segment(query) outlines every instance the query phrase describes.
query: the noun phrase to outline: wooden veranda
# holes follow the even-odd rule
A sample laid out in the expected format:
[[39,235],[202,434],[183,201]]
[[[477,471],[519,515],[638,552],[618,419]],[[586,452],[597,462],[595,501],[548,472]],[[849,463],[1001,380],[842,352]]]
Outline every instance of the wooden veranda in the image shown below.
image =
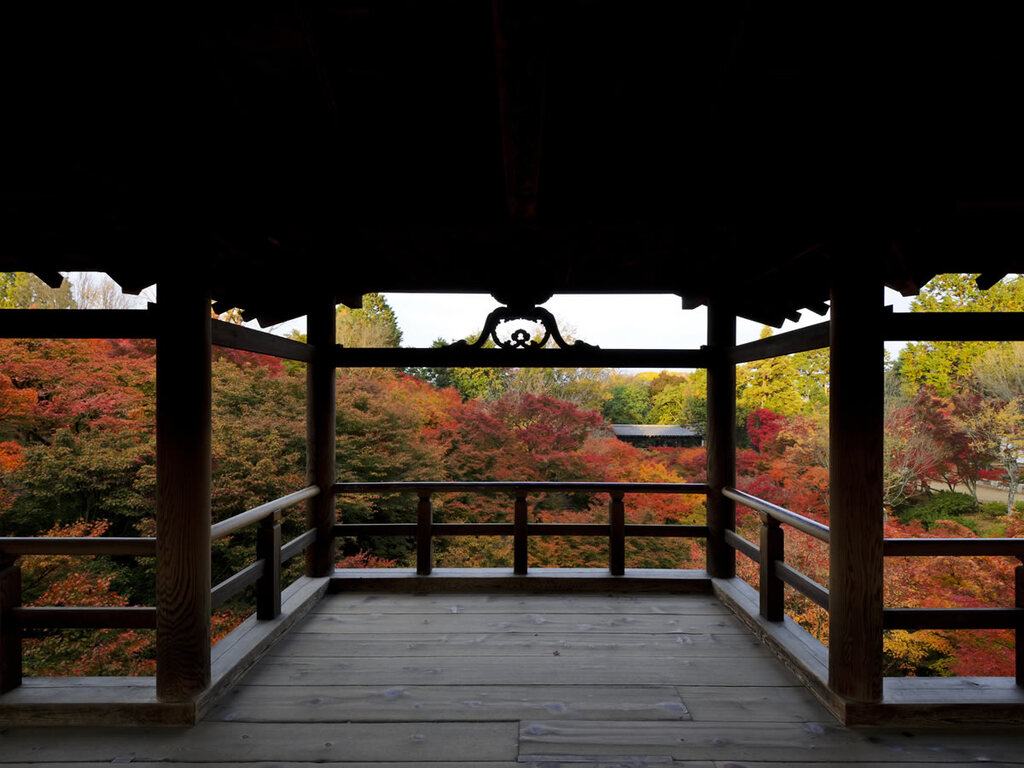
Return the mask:
[[[172,11],[78,8],[54,14],[27,4],[3,12],[13,37],[3,51],[25,75],[11,85],[14,134],[4,175],[0,267],[56,280],[62,270],[104,270],[129,291],[157,284],[159,300],[146,311],[0,310],[0,337],[155,338],[157,343],[157,536],[152,539],[0,539],[0,722],[193,723],[224,706],[217,698],[308,610],[329,611],[323,592],[380,575],[334,571],[335,506],[347,490],[334,476],[335,371],[346,366],[701,366],[708,370],[708,483],[683,487],[601,486],[610,495],[608,524],[556,530],[526,521],[527,483],[507,484],[512,522],[495,528],[433,524],[430,483],[413,484],[418,522],[391,532],[417,538],[417,574],[382,579],[414,592],[444,583],[431,566],[431,540],[442,535],[512,535],[517,556],[508,572],[476,585],[485,589],[577,589],[706,590],[775,650],[828,711],[845,723],[1020,721],[1024,712],[1024,662],[1018,653],[1016,679],[961,681],[886,681],[881,642],[886,628],[1023,628],[1024,565],[1016,570],[1016,608],[963,610],[886,609],[881,598],[884,556],[1024,555],[1021,539],[886,541],[881,511],[884,340],[1024,340],[1021,314],[897,314],[883,306],[884,285],[910,296],[938,272],[977,272],[982,288],[1023,267],[1018,163],[1020,120],[997,95],[1020,76],[1009,24],[966,18],[957,86],[944,80],[946,49],[919,29],[923,13],[907,7],[853,17],[823,3],[771,8],[749,3],[509,2],[380,4],[342,1]],[[707,306],[708,344],[693,350],[602,350],[582,343],[558,348],[341,349],[335,342],[335,308],[370,291],[490,292],[502,306],[495,319],[536,318],[552,293],[676,293],[684,310]],[[210,363],[213,344],[305,362],[308,379],[307,487],[210,527]],[[742,362],[824,347],[830,349],[830,529],[735,489],[735,366]],[[74,682],[77,692],[21,679],[21,632],[30,627],[155,627],[156,681]],[[22,608],[18,559],[51,552],[156,555],[156,605],[129,609]],[[609,537],[609,576],[529,574],[524,555],[529,537],[566,533]],[[706,572],[627,574],[621,553],[626,536],[692,536],[707,540]],[[630,493],[701,493],[707,498],[706,526],[628,526],[622,516]],[[211,583],[210,541],[252,524],[261,529],[254,564],[220,586]],[[817,585],[782,562],[782,535],[788,525],[829,542],[830,583]],[[210,654],[210,608],[255,582],[260,592],[258,614]],[[783,585],[799,590],[829,611],[831,646],[826,652],[780,613]],[[308,344],[210,319],[211,300],[265,324],[306,315]],[[737,316],[777,326],[806,310],[831,313],[826,323],[746,344],[736,344]],[[307,505],[307,532],[283,544],[277,518],[295,502]],[[762,515],[760,542],[743,541],[735,532],[737,502]],[[756,596],[734,575],[737,552],[761,563],[761,591]],[[938,120],[932,106],[950,91],[971,120]],[[307,576],[282,591],[281,562],[303,555]],[[945,195],[949,164],[962,171],[963,185]]]

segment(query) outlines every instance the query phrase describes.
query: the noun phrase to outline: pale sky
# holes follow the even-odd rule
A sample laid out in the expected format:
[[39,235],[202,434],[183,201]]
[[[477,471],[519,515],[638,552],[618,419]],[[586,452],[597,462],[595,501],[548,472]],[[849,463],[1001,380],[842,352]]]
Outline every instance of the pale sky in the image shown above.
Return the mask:
[[[706,343],[706,309],[682,310],[679,296],[665,295],[557,295],[541,306],[555,314],[563,333],[604,348],[695,349]],[[488,294],[430,294],[388,293],[384,295],[394,311],[403,334],[402,346],[427,348],[439,336],[451,341],[479,333],[489,312],[500,305]],[[737,342],[742,343],[759,338],[762,325],[741,319],[737,328]],[[777,333],[825,321],[828,317],[804,311],[799,323],[787,321]],[[910,300],[886,288],[885,301],[899,311],[908,311]],[[281,326],[274,332],[287,333],[293,326],[304,330],[304,317],[301,322]],[[889,353],[895,357],[902,343],[888,343]]]
[[[680,297],[671,294],[651,295],[557,295],[541,306],[554,313],[563,334],[605,348],[695,349],[706,343],[706,309],[682,310]],[[428,347],[439,337],[452,341],[479,333],[489,312],[500,305],[489,294],[434,294],[388,293],[384,295],[394,311],[403,334],[403,347]],[[758,339],[762,325],[740,318],[737,328],[737,342],[742,343]],[[777,333],[821,322],[829,317],[805,311],[798,323],[787,321]],[[908,311],[911,300],[887,288],[884,300],[898,311]],[[283,336],[295,329],[305,332],[305,317],[265,329]],[[888,342],[886,347],[894,358],[903,346],[902,342]],[[139,303],[154,299],[152,292],[147,289]],[[80,273],[70,273],[72,280]]]

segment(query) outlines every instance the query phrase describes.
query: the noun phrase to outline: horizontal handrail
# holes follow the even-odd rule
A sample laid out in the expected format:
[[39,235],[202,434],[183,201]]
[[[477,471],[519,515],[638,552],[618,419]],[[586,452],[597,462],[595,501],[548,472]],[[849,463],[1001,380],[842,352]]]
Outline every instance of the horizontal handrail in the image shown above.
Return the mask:
[[975,608],[891,608],[883,610],[883,625],[885,629],[919,630],[926,629],[1018,629],[1024,627],[1024,608]]
[[743,554],[751,560],[758,563],[760,559],[760,547],[752,542],[749,541],[733,531],[728,529],[724,531],[724,537],[727,544]]
[[[533,536],[591,536],[608,538],[609,570],[612,575],[625,575],[625,537],[707,537],[707,525],[654,525],[625,523],[624,496],[629,493],[650,494],[708,494],[706,483],[649,483],[568,481],[564,482],[524,481],[519,482],[493,481],[452,482],[444,481],[404,481],[399,482],[337,482],[333,487],[335,494],[366,493],[415,492],[418,496],[417,523],[377,524],[335,524],[332,529],[334,536],[371,535],[416,537],[417,574],[430,575],[432,568],[432,541],[439,536],[511,536],[513,540],[513,573],[524,576],[528,569],[528,537]],[[582,493],[606,493],[610,496],[608,523],[532,523],[528,521],[527,495],[552,491],[562,491]],[[436,523],[433,519],[432,494],[464,491],[514,494],[513,522],[509,523]]]
[[776,577],[795,589],[816,604],[827,611],[830,605],[830,597],[828,589],[804,574],[781,561],[774,561],[773,565]]
[[722,492],[725,496],[757,511],[768,515],[773,518],[815,538],[827,543],[831,534],[828,527],[810,518],[798,514],[779,506],[733,488],[724,488]]
[[969,538],[954,539],[950,538],[914,539],[897,538],[884,540],[883,550],[884,556],[1013,556],[1024,560],[1024,538],[983,538],[979,539]]
[[153,557],[156,553],[156,539],[136,537],[0,537],[0,552],[10,556],[31,555],[58,555],[81,556],[101,555],[120,556],[132,555]]
[[81,628],[156,629],[156,607],[79,607],[45,606],[43,607],[15,607],[10,610],[20,629],[40,629],[57,628],[62,629]]
[[320,491],[318,486],[308,486],[300,490],[256,507],[214,524],[211,527],[211,540],[215,541],[230,535],[250,525],[258,522],[269,515],[317,495]]
[[286,563],[304,550],[318,538],[318,532],[316,529],[310,529],[296,537],[281,547],[281,564]]
[[402,481],[398,482],[339,482],[334,485],[335,491],[341,493],[396,492],[427,492],[434,493],[472,491],[515,492],[536,492],[553,491],[645,493],[668,494],[706,494],[709,487],[704,483],[634,483],[569,481],[565,482],[532,481],[516,482],[492,481]]
[[[515,534],[514,523],[434,523],[431,528],[433,536],[510,536]],[[526,528],[529,536],[590,536],[599,537],[608,535],[608,524],[594,523],[529,523]],[[697,538],[707,536],[707,526],[666,524],[662,525],[624,524],[626,536],[674,538]],[[418,528],[415,523],[389,523],[367,524],[357,523],[353,524],[339,524],[333,527],[335,535],[344,536],[360,535],[369,536],[414,536]]]
[[211,608],[215,609],[257,581],[265,574],[267,563],[265,559],[259,559],[216,585],[211,589]]

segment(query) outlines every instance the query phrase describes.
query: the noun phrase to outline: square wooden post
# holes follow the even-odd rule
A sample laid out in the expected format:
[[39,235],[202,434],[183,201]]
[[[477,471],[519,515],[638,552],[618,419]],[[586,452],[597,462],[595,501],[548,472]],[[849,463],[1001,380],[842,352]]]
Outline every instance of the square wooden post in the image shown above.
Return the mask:
[[417,575],[430,575],[432,571],[432,529],[433,525],[431,493],[429,490],[420,490],[417,508],[416,551]]
[[307,484],[319,487],[321,493],[307,501],[307,528],[317,529],[317,539],[306,551],[306,572],[308,576],[317,577],[329,576],[334,571],[335,555],[333,528],[336,520],[334,486],[336,474],[336,307],[332,296],[323,296],[307,315],[307,341],[313,348],[313,361],[307,365]]
[[12,609],[21,605],[21,573],[20,568],[15,561],[6,559],[0,554],[0,693],[4,693],[20,686],[22,679],[22,639],[20,629],[15,619]]
[[163,701],[182,701],[193,697],[210,684],[211,538],[210,474],[211,470],[211,306],[209,290],[202,284],[203,275],[184,270],[158,282],[157,379],[157,543],[156,547],[157,617],[157,697]]
[[882,477],[883,465],[883,315],[883,283],[866,258],[835,275],[831,296],[830,349],[830,583],[829,685],[835,693],[855,701],[876,702],[882,699],[883,669],[883,556],[884,522]]
[[770,621],[781,622],[784,618],[785,583],[775,574],[775,561],[784,561],[785,554],[784,533],[779,521],[764,513],[761,513],[760,544],[760,572],[759,591],[760,615]]
[[610,528],[609,549],[609,569],[612,576],[621,576],[625,574],[625,528],[624,495],[622,491],[611,491],[609,505],[609,524]]
[[515,494],[515,500],[513,521],[514,529],[514,566],[513,570],[515,575],[526,575],[528,571],[528,509],[526,492],[518,489]]
[[725,530],[735,530],[736,520],[735,502],[722,495],[722,488],[735,487],[736,417],[736,365],[729,360],[729,353],[735,345],[736,333],[736,317],[731,308],[719,301],[711,301],[708,312],[708,350],[710,357],[707,372],[707,433],[706,437],[708,494],[707,499],[707,515],[708,537],[705,567],[712,578],[731,578],[735,576],[736,568],[735,550],[725,542]]
[[261,520],[257,534],[256,551],[257,559],[264,560],[265,566],[263,574],[256,584],[257,600],[257,609],[256,614],[258,620],[271,620],[277,618],[281,612],[281,512],[277,511]]

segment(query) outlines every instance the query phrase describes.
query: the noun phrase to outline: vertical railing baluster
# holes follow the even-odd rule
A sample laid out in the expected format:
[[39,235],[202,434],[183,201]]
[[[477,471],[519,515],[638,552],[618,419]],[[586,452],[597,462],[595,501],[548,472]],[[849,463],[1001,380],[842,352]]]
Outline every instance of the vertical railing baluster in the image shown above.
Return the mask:
[[516,490],[514,513],[514,539],[513,543],[514,549],[514,575],[526,575],[528,570],[528,510],[525,491]]
[[775,561],[784,561],[784,533],[780,522],[766,513],[760,513],[761,524],[760,533],[760,615],[770,621],[782,621],[784,616],[784,582],[775,574]]
[[625,575],[625,529],[623,492],[619,491],[610,492],[609,513],[610,533],[609,550],[609,567],[611,575],[618,576]]
[[22,681],[22,643],[21,632],[13,614],[13,609],[21,605],[21,571],[15,560],[0,555],[0,693],[4,693],[20,686]]
[[265,561],[264,573],[257,582],[257,620],[269,620],[277,618],[281,611],[281,511],[276,511],[261,520],[258,528],[256,548],[256,557]]
[[432,514],[431,492],[427,490],[420,490],[417,511],[417,575],[430,575],[432,570],[432,527],[433,523]]

